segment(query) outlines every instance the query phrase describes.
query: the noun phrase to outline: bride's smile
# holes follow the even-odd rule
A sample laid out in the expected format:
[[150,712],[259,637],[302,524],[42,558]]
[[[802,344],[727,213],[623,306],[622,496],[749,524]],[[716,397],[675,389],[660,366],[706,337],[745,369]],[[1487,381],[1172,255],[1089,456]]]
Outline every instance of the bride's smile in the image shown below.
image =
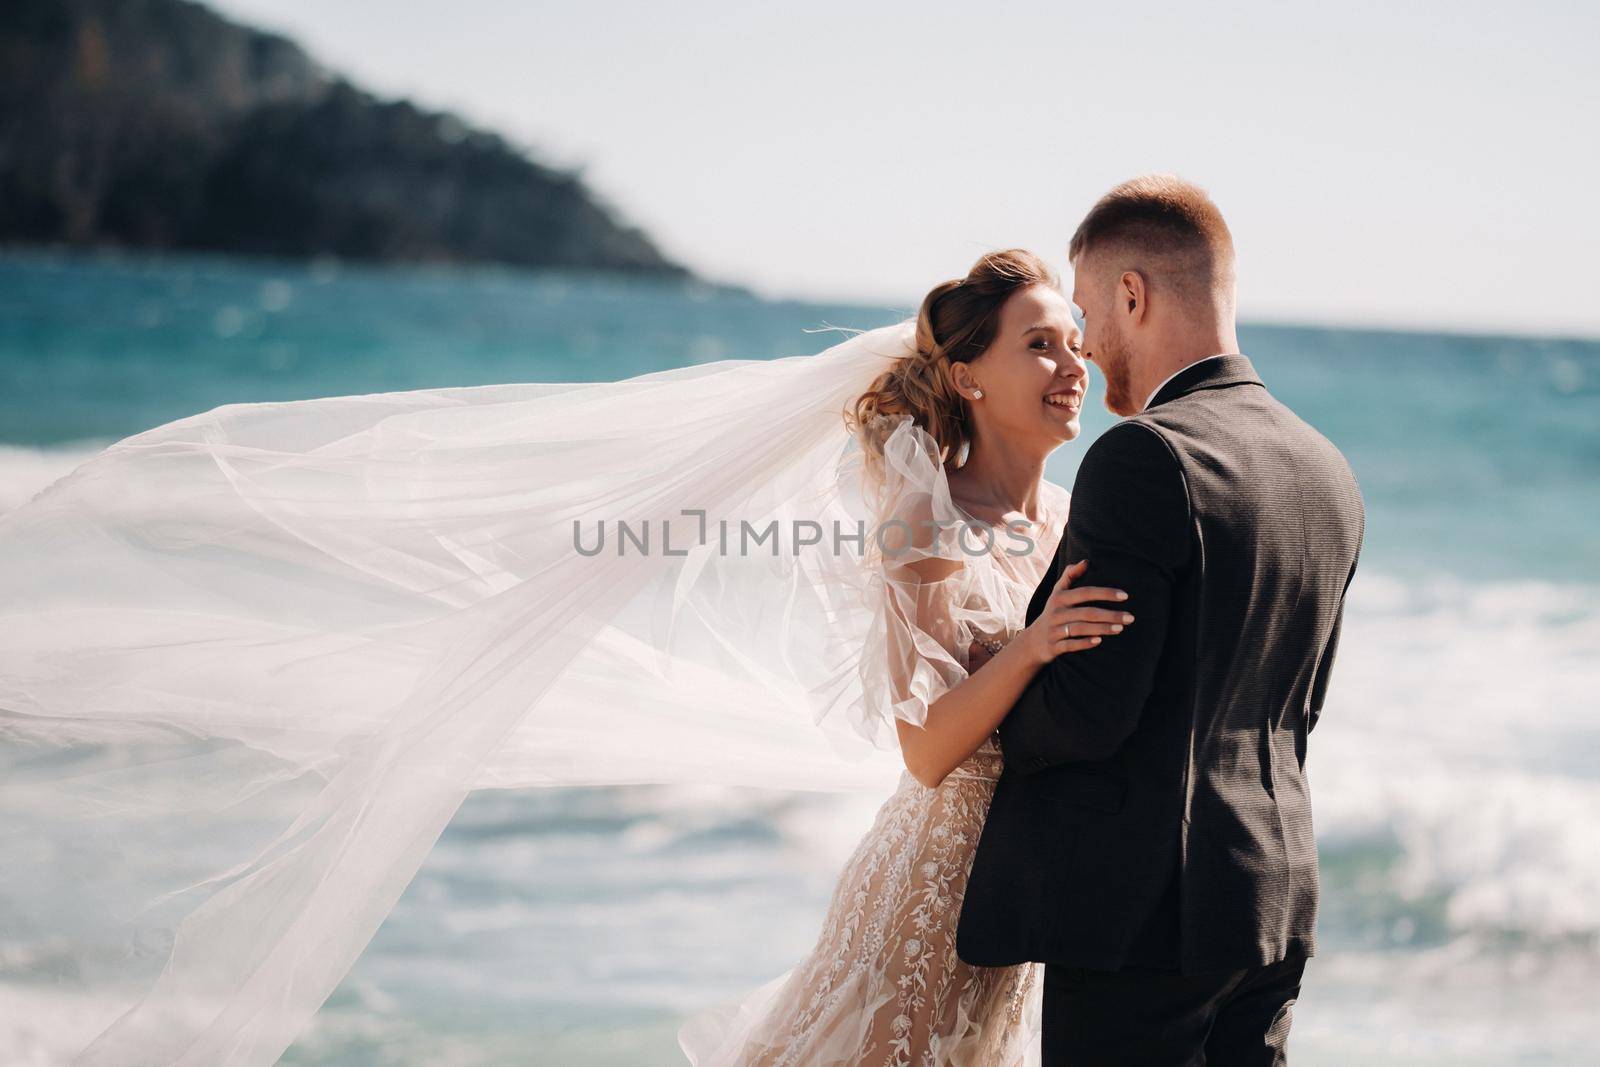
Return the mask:
[[[1082,356],[1080,331],[1072,319],[1070,305],[1060,292],[1046,285],[1034,285],[1017,293],[1001,307],[994,341],[984,354],[966,364],[970,375],[953,368],[958,385],[971,380],[970,400],[975,441],[996,444],[1002,452],[1027,454],[1043,448],[1045,454],[1061,444],[1076,439],[1081,432],[1080,413],[1087,382],[1087,366]],[[1046,410],[1041,417],[1037,409],[1041,402]]]

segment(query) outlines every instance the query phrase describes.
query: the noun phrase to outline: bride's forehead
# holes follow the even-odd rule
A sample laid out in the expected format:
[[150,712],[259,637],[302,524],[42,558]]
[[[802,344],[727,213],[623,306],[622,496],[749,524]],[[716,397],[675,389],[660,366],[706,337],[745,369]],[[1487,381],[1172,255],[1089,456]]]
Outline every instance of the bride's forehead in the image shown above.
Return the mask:
[[1039,284],[1020,291],[1010,297],[1001,309],[1001,325],[1012,327],[1019,332],[1039,326],[1066,331],[1075,327],[1069,301],[1056,289]]

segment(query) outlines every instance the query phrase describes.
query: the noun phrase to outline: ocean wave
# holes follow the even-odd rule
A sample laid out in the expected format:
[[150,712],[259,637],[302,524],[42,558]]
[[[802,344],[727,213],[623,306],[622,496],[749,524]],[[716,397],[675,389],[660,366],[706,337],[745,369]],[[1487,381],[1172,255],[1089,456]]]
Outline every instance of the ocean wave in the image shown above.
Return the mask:
[[1411,579],[1374,575],[1356,581],[1324,717],[1312,738],[1308,760],[1319,838],[1325,854],[1389,843],[1398,851],[1378,887],[1408,900],[1434,900],[1452,931],[1558,940],[1600,937],[1600,850],[1595,844],[1600,815],[1600,656],[1600,591],[1585,583],[1465,581],[1454,577]]

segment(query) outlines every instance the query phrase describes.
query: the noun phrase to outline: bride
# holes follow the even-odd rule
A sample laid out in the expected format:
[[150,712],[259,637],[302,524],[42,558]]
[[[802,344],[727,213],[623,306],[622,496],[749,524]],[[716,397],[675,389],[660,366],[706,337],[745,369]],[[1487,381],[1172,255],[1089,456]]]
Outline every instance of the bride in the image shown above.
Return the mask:
[[966,964],[955,953],[955,930],[968,872],[1002,760],[993,732],[1038,669],[1056,655],[1087,651],[1134,617],[1088,603],[1118,598],[1115,590],[1070,587],[1083,568],[1069,567],[1032,625],[1020,623],[1065,527],[1068,493],[1042,477],[1046,458],[1059,444],[1076,438],[1087,375],[1076,328],[1054,277],[1036,256],[1016,250],[982,256],[967,275],[930,291],[918,315],[915,347],[856,401],[850,420],[875,476],[881,552],[874,554],[881,610],[861,661],[872,714],[893,725],[907,771],[840,874],[815,948],[797,967],[733,1006],[688,1021],[679,1040],[695,1067],[1014,1065],[1038,1062],[1039,964],[987,969]]
[[1020,625],[1066,520],[1067,492],[1042,478],[1046,455],[1076,435],[1086,375],[1067,303],[1042,261],[1016,250],[984,256],[967,276],[931,291],[916,320],[858,334],[814,355],[693,365],[612,382],[521,383],[225,405],[116,441],[0,518],[0,899],[8,921],[0,951],[0,1017],[38,1020],[39,1060],[77,1064],[267,1067],[282,1056],[349,971],[473,789],[653,783],[876,790],[901,782],[842,875],[813,954],[741,1005],[690,1021],[681,1042],[697,1064],[1013,1064],[1031,1055],[1038,984],[1032,968],[971,969],[953,954],[954,919],[1001,755],[989,737],[1032,673],[1056,654],[1084,654],[1124,623],[1065,578],[1035,625]]

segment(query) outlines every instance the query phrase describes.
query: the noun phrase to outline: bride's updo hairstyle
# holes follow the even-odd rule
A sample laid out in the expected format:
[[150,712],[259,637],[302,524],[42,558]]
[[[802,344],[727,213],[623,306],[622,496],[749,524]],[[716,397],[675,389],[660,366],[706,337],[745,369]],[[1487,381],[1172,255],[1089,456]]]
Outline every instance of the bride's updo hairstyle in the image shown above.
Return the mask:
[[924,298],[917,318],[915,352],[892,366],[844,413],[847,426],[856,437],[870,466],[882,457],[884,439],[898,421],[888,422],[875,416],[909,414],[937,443],[943,461],[964,456],[972,438],[969,402],[956,391],[951,372],[953,363],[970,361],[981,355],[994,340],[1001,307],[1013,294],[1037,284],[1059,289],[1059,279],[1043,260],[1025,249],[1011,249],[983,254],[964,277],[936,285]]

